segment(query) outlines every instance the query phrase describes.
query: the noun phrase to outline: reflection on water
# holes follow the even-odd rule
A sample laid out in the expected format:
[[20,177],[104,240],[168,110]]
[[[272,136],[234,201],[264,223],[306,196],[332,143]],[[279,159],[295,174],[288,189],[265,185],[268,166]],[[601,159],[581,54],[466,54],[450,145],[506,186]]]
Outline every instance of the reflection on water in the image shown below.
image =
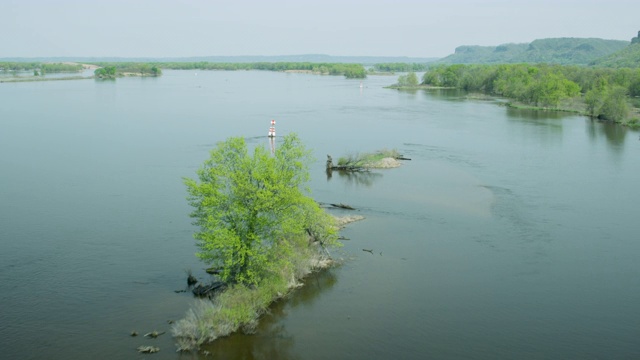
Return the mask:
[[[546,111],[530,109],[523,109],[506,106],[508,118],[510,120],[527,120],[544,121],[540,124],[546,125],[550,124],[548,120],[561,119],[566,118],[574,115],[556,111]],[[561,123],[556,123],[559,125]]]
[[361,185],[369,187],[373,185],[376,180],[380,179],[383,175],[380,173],[369,171],[355,171],[335,170],[327,169],[326,172],[327,178],[327,182],[331,180],[334,172],[338,174],[339,176],[345,183],[353,185]]
[[200,359],[254,359],[258,360],[267,359],[299,359],[301,354],[294,354],[292,349],[296,338],[286,330],[285,323],[287,312],[300,306],[309,306],[318,298],[320,294],[332,288],[338,281],[333,269],[310,274],[305,280],[305,286],[295,290],[288,298],[272,305],[268,314],[261,318],[256,334],[245,334],[239,333],[217,340],[211,344],[204,346],[199,356]]
[[437,98],[440,100],[457,101],[467,101],[467,92],[463,90],[459,89],[444,89],[434,88],[432,89],[424,89],[424,92],[428,93],[430,97]]
[[594,119],[590,119],[585,122],[587,134],[589,135],[590,140],[595,141],[602,136],[606,139],[608,144],[613,146],[609,147],[619,153],[622,149],[621,145],[624,143],[628,129],[625,127],[612,123],[599,121]]

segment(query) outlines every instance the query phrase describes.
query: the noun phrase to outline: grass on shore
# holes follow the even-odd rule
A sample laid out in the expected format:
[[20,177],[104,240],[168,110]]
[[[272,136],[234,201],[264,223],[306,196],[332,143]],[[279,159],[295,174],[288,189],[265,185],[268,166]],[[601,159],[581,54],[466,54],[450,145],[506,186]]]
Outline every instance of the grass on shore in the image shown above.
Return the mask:
[[178,351],[193,351],[199,349],[201,345],[211,342],[218,338],[226,336],[241,329],[245,333],[255,333],[259,318],[268,311],[269,306],[274,302],[288,295],[292,289],[302,286],[301,280],[312,272],[329,267],[332,263],[326,252],[319,246],[298,247],[292,256],[292,267],[287,269],[281,269],[279,273],[263,280],[258,286],[252,287],[236,284],[228,288],[212,300],[198,300],[194,306],[188,311],[185,318],[178,321],[172,326],[172,334],[177,341]]

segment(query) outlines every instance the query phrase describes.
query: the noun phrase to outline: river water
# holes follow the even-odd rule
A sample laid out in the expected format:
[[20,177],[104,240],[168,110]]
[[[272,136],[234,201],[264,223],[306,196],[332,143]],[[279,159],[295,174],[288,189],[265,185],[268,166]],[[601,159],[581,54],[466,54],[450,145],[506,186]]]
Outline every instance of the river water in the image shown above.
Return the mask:
[[[197,260],[182,177],[193,177],[215,143],[231,136],[244,136],[252,146],[270,146],[266,136],[271,118],[276,120],[278,135],[296,132],[316,156],[310,186],[314,198],[321,202],[350,204],[367,219],[350,225],[341,233],[349,239],[334,255],[343,265],[307,278],[306,286],[274,305],[254,335],[234,335],[202,348],[218,359],[370,359],[374,358],[433,359],[640,359],[640,245],[637,207],[640,202],[640,144],[638,132],[573,115],[508,109],[495,100],[479,100],[457,91],[400,91],[385,89],[396,77],[372,76],[362,82],[338,77],[251,71],[227,72],[165,71],[163,77],[0,84],[0,359],[128,359],[152,356],[156,359],[213,358],[202,354],[176,354],[169,321],[181,319],[194,301],[190,294],[174,292],[186,288],[186,270],[205,280],[204,265]],[[339,156],[393,147],[410,159],[399,168],[349,175],[323,172],[326,155]],[[142,334],[155,330],[168,332],[155,340],[128,336],[133,329]],[[159,354],[139,356],[135,349],[142,344],[160,346]],[[344,209],[334,214],[354,214]]]

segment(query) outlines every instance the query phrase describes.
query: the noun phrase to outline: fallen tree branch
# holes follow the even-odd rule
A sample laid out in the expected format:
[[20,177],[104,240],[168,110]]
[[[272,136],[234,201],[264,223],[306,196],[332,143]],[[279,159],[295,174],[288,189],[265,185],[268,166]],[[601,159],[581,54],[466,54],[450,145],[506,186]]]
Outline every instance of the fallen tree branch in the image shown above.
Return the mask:
[[349,205],[343,204],[344,203],[335,204],[331,203],[330,205],[334,207],[345,209],[351,210],[355,210],[355,208]]

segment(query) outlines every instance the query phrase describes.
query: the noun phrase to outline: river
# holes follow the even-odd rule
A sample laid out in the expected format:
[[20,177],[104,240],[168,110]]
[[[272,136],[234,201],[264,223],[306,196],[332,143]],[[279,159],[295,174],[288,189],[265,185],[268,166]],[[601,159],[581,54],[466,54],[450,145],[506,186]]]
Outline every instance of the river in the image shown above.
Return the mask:
[[[182,318],[194,301],[190,294],[175,292],[186,288],[186,270],[205,280],[204,265],[197,260],[183,177],[193,177],[215,143],[231,136],[245,136],[251,146],[270,146],[266,136],[272,118],[280,136],[295,131],[315,155],[310,185],[314,199],[327,203],[343,202],[357,208],[356,212],[332,211],[336,215],[357,213],[367,218],[344,229],[344,247],[333,252],[343,265],[307,278],[306,286],[274,305],[254,335],[232,335],[202,348],[216,358],[241,359],[427,359],[586,359],[640,359],[640,287],[638,205],[640,201],[640,133],[580,116],[509,109],[496,100],[479,100],[457,91],[400,91],[382,88],[396,81],[395,77],[371,76],[362,82],[339,77],[252,71],[166,71],[160,78],[123,78],[112,81],[83,80],[0,84],[0,359],[126,359],[152,356],[156,359],[213,358],[203,354],[176,354],[169,322]],[[350,175],[324,173],[324,159],[385,148],[397,148],[407,159],[400,168]],[[133,329],[142,334],[155,330],[168,332],[155,340],[128,336]],[[136,347],[153,344],[161,349],[156,355],[138,355]]]

